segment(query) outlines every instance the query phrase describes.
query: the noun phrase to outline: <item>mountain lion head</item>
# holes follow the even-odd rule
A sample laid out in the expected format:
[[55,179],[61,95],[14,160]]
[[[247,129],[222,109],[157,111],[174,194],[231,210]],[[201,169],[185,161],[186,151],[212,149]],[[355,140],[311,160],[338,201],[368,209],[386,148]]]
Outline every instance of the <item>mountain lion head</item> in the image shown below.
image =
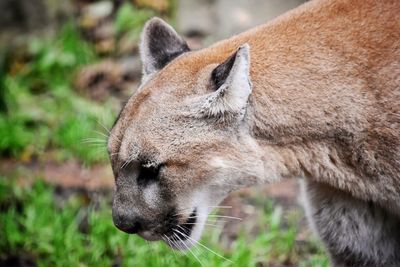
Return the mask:
[[147,23],[143,31],[140,49],[143,66],[143,77],[141,85],[122,110],[109,136],[108,148],[115,177],[116,188],[113,203],[113,219],[117,228],[128,233],[136,233],[148,240],[165,240],[172,248],[187,248],[199,239],[208,215],[230,192],[239,188],[255,184],[264,174],[263,160],[256,143],[248,133],[247,118],[249,113],[248,104],[251,99],[252,86],[250,79],[250,48],[248,44],[227,44],[224,49],[212,47],[198,51],[191,51],[184,40],[167,24],[160,19],[154,18]]

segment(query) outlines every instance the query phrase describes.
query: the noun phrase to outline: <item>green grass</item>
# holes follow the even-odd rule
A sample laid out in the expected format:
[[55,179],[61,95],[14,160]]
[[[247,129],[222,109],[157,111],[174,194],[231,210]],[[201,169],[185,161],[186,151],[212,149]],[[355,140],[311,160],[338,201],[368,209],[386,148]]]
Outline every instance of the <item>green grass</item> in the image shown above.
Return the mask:
[[[107,157],[104,144],[105,137],[97,132],[106,133],[101,123],[110,127],[117,112],[117,107],[112,99],[104,103],[96,103],[86,99],[75,91],[72,84],[77,68],[97,60],[91,45],[82,40],[75,26],[71,23],[65,26],[55,38],[45,39],[35,39],[30,43],[27,62],[15,62],[14,65],[21,65],[15,71],[5,74],[2,80],[3,88],[2,98],[6,100],[6,112],[0,113],[0,155],[28,159],[33,156],[42,156],[47,150],[56,150],[57,159],[61,160],[74,157],[85,163],[91,163],[105,161]],[[99,149],[87,139],[101,139],[103,149]]]
[[[54,188],[39,181],[28,187],[17,185],[12,179],[0,178],[0,237],[0,262],[11,257],[29,257],[39,266],[111,266],[116,263],[125,266],[141,266],[146,267],[157,266],[201,266],[197,259],[189,253],[185,255],[179,252],[174,252],[162,242],[149,243],[135,236],[125,234],[117,230],[112,224],[110,207],[106,197],[99,203],[91,203],[84,195],[75,193],[61,200],[55,197]],[[192,250],[204,266],[269,266],[268,263],[281,264],[289,262],[298,262],[300,266],[328,266],[327,260],[322,251],[318,249],[319,245],[310,241],[308,245],[313,248],[304,254],[300,254],[296,251],[295,240],[297,229],[294,219],[284,223],[281,207],[274,208],[270,202],[266,202],[263,209],[259,210],[262,214],[260,224],[264,230],[255,236],[243,227],[238,237],[231,245],[222,248],[219,238],[220,230],[210,228],[201,242],[214,251],[233,261],[233,264],[198,246]]]

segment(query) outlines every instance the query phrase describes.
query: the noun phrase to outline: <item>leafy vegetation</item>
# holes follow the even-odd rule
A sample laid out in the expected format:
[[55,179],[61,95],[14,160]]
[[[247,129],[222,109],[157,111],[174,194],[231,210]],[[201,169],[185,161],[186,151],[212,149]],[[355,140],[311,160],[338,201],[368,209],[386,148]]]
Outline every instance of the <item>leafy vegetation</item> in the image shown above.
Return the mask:
[[[0,137],[0,156],[10,156],[27,161],[34,157],[44,157],[43,153],[51,150],[55,152],[57,161],[74,157],[87,164],[105,161],[107,157],[105,151],[105,129],[111,126],[119,108],[119,102],[115,99],[110,98],[104,103],[97,103],[87,99],[75,91],[73,82],[76,72],[85,65],[96,62],[100,59],[96,52],[94,45],[82,39],[76,24],[69,22],[55,36],[46,38],[37,38],[30,41],[27,52],[21,56],[14,59],[7,65],[7,54],[0,53]],[[137,42],[141,28],[144,24],[155,12],[149,9],[137,9],[130,3],[126,2],[118,9],[113,21],[113,25],[117,39],[122,38],[128,39],[129,44]]]
[[119,34],[130,31],[134,31],[136,34],[140,34],[141,28],[148,19],[155,16],[155,12],[149,9],[141,9],[140,11],[132,5],[128,3],[124,3],[118,10],[114,23],[114,27],[117,33]]
[[[300,261],[300,266],[327,266],[327,260],[315,243],[309,243],[309,250],[300,255],[296,248],[295,239],[297,231],[296,220],[285,221],[280,207],[275,207],[268,201],[261,210],[262,214],[260,223],[265,231],[255,237],[251,234],[249,229],[243,229],[236,240],[223,250],[220,246],[221,242],[219,239],[221,228],[210,228],[201,242],[211,250],[208,250],[199,245],[185,255],[179,252],[174,252],[162,242],[148,243],[140,238],[120,232],[112,225],[109,203],[105,196],[99,203],[87,202],[87,196],[76,193],[60,200],[52,187],[38,180],[30,187],[22,187],[9,179],[0,179],[0,207],[2,211],[0,219],[0,263],[11,257],[28,257],[40,266],[110,266],[114,264],[124,266],[205,266],[270,266],[266,263],[273,262],[277,264]],[[233,262],[233,264],[217,255],[220,254]]]
[[104,132],[103,124],[110,126],[116,113],[116,108],[111,99],[105,103],[99,104],[86,99],[74,91],[72,83],[75,72],[80,67],[97,59],[90,44],[82,40],[75,26],[71,23],[66,25],[54,39],[35,39],[29,44],[28,61],[15,61],[9,73],[4,76],[4,98],[7,105],[7,111],[0,114],[0,154],[13,156],[23,160],[35,156],[39,156],[47,150],[56,150],[58,159],[76,157],[86,163],[92,163],[106,160],[105,150],[100,151],[87,143],[88,139],[95,140],[99,139],[106,140],[97,132]]

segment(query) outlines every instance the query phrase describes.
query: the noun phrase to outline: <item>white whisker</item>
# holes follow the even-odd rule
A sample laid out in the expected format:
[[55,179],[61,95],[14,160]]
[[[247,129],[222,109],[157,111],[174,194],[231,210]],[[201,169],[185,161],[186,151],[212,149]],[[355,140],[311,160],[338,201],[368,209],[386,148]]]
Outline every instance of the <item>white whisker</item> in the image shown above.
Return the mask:
[[109,134],[110,134],[110,130],[102,123],[98,120],[97,119],[97,123],[101,126],[102,126],[105,131]]
[[[165,234],[163,234],[163,240],[166,241],[167,244],[169,245],[173,244],[171,245],[176,246],[173,242],[173,240],[172,240]],[[177,259],[177,255],[174,249],[172,249],[175,259]]]
[[[215,227],[218,228],[224,227],[222,226],[224,225],[213,224],[209,223],[208,225],[208,223],[204,223],[203,225]],[[202,225],[201,223],[185,223],[185,225]]]
[[[191,210],[194,208],[192,207],[188,207],[190,208],[186,208],[178,210],[177,213],[176,213],[171,216],[185,215],[187,214],[183,211]],[[208,206],[205,208],[218,209],[230,209],[233,207],[231,206]]]
[[94,132],[106,138],[106,141],[108,139],[108,135],[105,134],[99,131],[97,131],[95,130]]
[[[183,244],[186,248],[196,259],[200,264],[203,267],[204,267],[204,266],[200,260],[194,253],[185,243],[177,234],[176,237],[180,240],[181,244]],[[174,231],[178,231],[178,233],[180,232],[176,229],[174,229]],[[186,236],[184,235],[183,235],[184,237]]]
[[217,187],[221,187],[230,186],[234,188],[239,186],[237,185],[239,184],[233,184],[225,183],[223,184],[210,184],[210,186]]
[[174,232],[172,236],[170,239],[175,248],[177,248],[181,250],[184,248],[179,244],[180,243],[176,240],[173,239],[177,238],[176,234]]
[[[189,241],[193,248],[201,255],[202,255],[201,247],[196,246],[196,244],[192,241],[189,239],[185,239],[188,241]],[[179,225],[177,226],[181,229],[183,230],[181,231],[185,231],[185,229]],[[182,234],[187,238],[188,236],[186,234],[180,233]]]
[[82,139],[82,141],[80,142],[85,143],[98,143],[105,144],[106,142],[106,141],[102,139],[88,138],[86,139]]
[[208,216],[208,217],[213,218],[222,218],[229,219],[242,220],[242,218],[230,216],[219,215],[215,215],[211,214],[209,215]]
[[136,158],[132,157],[133,158],[129,159],[122,164],[120,168],[121,169],[122,169],[132,162],[134,162],[132,161]]
[[230,209],[233,207],[231,206],[207,206],[207,208],[211,208],[226,209]]
[[210,252],[219,257],[230,262],[231,263],[235,263],[232,260],[228,259],[214,251],[209,248],[198,241],[194,239],[189,236],[185,237],[193,241],[197,244],[201,246]]
[[[210,218],[220,218],[227,219],[242,220],[242,218],[235,217],[231,216],[217,215],[211,214],[207,216]],[[188,219],[191,218],[200,218],[197,216],[191,216],[187,217]]]

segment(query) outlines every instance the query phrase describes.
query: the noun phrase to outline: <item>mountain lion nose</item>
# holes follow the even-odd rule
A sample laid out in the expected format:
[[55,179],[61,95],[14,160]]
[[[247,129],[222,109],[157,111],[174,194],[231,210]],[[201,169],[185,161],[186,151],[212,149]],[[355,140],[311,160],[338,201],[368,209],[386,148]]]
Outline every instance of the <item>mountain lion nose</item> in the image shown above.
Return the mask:
[[135,234],[142,230],[143,229],[142,226],[141,222],[137,221],[123,222],[120,221],[116,222],[114,221],[115,226],[122,231],[123,231],[130,234]]
[[118,214],[113,214],[113,221],[115,226],[122,231],[123,231],[130,234],[135,234],[142,230],[143,230],[143,223],[142,223],[140,218],[134,217],[127,214],[122,214],[116,215]]

